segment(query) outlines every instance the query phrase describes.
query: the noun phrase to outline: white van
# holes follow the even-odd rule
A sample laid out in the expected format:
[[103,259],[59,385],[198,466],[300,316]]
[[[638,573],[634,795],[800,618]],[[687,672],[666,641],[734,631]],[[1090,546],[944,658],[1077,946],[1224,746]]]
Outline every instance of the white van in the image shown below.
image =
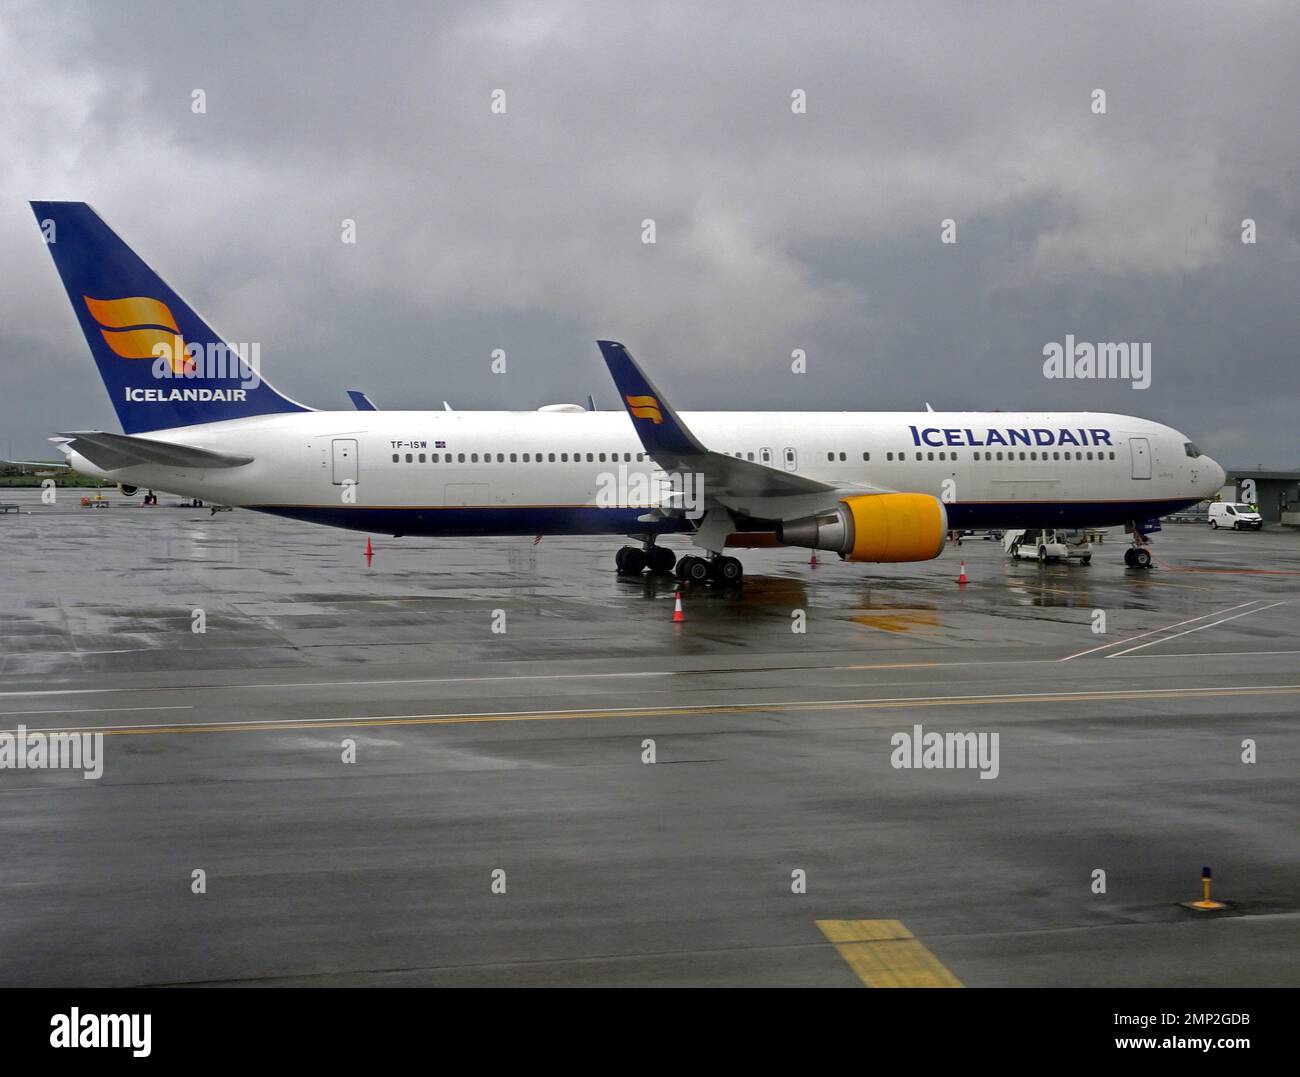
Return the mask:
[[1261,530],[1263,521],[1259,513],[1245,503],[1215,502],[1210,505],[1208,513],[1210,528],[1215,529],[1226,527],[1236,530],[1252,529]]

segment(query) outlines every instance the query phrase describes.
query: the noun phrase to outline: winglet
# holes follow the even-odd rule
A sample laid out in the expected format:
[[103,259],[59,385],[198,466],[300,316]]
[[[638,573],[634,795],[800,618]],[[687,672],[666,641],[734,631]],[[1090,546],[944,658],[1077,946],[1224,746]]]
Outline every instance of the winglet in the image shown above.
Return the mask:
[[347,390],[347,394],[357,411],[377,411],[377,408],[364,392],[357,390]]
[[676,413],[650,381],[624,346],[617,342],[601,340],[597,343],[643,446],[652,457],[703,454],[709,452],[681,421]]

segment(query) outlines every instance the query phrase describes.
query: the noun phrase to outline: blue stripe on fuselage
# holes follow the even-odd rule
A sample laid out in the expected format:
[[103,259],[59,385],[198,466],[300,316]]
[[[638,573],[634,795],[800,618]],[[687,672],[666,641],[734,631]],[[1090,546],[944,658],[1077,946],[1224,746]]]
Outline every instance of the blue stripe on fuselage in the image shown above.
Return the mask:
[[[637,519],[649,511],[642,508],[602,508],[591,506],[524,506],[402,507],[263,505],[248,508],[300,521],[374,533],[418,536],[479,537],[527,535],[612,535],[684,533],[693,530],[690,521],[666,519],[644,524]],[[1103,527],[1164,516],[1198,503],[1196,499],[1122,502],[971,502],[946,505],[951,528]]]

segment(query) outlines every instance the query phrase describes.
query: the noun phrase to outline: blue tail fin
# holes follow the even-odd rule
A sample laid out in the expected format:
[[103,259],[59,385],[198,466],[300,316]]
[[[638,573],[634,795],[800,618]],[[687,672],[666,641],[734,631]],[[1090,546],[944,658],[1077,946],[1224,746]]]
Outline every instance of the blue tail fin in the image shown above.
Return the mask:
[[260,377],[256,355],[241,356],[107,226],[88,204],[80,202],[31,202],[35,214],[100,373],[126,434],[269,414],[311,410],[281,395]]

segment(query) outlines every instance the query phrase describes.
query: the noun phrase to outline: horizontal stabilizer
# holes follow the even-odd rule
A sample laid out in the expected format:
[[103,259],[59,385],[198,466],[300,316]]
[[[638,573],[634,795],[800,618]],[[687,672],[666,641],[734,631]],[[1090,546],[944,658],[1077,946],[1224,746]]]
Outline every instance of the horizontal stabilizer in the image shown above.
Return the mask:
[[67,447],[89,460],[98,467],[111,470],[146,464],[183,468],[213,469],[240,467],[252,462],[253,457],[219,452],[176,443],[99,431],[86,432],[68,432],[60,436],[68,438]]

